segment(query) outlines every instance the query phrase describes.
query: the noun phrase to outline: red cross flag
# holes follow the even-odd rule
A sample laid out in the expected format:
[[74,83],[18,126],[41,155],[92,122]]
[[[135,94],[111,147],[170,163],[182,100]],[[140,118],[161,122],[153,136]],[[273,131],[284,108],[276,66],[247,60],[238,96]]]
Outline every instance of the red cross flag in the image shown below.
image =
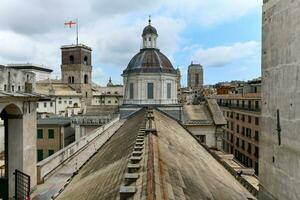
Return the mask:
[[64,23],[65,26],[69,26],[70,29],[72,26],[78,24],[76,23],[78,22],[74,21],[70,20],[72,21],[68,21]]
[[73,25],[76,26],[76,43],[78,46],[78,19],[75,20],[77,21],[72,21],[72,20],[65,22],[64,25],[70,27],[68,28],[72,28]]

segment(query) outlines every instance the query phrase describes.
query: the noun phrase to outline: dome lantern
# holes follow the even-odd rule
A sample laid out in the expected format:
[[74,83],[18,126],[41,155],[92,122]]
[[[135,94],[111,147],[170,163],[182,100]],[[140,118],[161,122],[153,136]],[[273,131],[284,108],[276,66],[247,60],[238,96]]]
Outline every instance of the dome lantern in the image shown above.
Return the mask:
[[142,48],[157,48],[157,43],[156,45],[158,35],[157,32],[156,28],[151,25],[151,16],[149,16],[149,21],[148,19],[149,24],[144,28],[142,35],[143,40],[142,44]]

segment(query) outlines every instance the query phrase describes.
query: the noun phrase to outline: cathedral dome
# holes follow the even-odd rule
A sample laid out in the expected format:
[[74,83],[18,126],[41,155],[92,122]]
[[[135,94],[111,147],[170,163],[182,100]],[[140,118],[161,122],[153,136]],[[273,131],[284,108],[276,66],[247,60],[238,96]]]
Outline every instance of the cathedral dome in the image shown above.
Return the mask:
[[124,73],[133,72],[151,72],[149,73],[155,72],[176,73],[176,71],[167,57],[157,49],[155,48],[142,48],[139,53],[134,56],[129,63]]

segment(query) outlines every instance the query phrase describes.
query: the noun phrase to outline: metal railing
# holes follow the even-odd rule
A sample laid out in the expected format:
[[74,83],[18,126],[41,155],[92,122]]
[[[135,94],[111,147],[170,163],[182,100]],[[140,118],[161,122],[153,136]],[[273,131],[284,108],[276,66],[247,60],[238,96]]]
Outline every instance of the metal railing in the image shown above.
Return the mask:
[[30,176],[16,169],[14,173],[15,177],[15,200],[29,200],[30,198]]
[[6,176],[5,171],[5,165],[1,165],[3,166],[0,166],[0,178],[2,178]]
[[249,107],[245,105],[244,107],[241,105],[232,104],[226,103],[218,103],[219,106],[231,108],[245,110],[257,112],[261,112],[261,108],[259,106],[258,108],[256,107],[251,106],[249,109]]

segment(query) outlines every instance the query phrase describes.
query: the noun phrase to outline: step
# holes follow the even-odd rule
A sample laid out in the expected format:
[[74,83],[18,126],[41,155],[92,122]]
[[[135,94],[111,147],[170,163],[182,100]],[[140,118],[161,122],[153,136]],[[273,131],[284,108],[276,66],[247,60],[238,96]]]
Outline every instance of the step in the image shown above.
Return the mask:
[[131,179],[135,180],[139,178],[139,174],[137,173],[126,173],[124,177],[126,179],[133,180]]
[[144,147],[142,146],[134,146],[134,151],[139,151],[143,150]]
[[141,156],[143,153],[143,151],[133,151],[132,154],[132,156]]
[[142,159],[142,157],[140,156],[132,156],[131,155],[130,160],[133,164],[140,162]]
[[128,194],[133,195],[136,191],[136,187],[134,186],[121,186],[120,189],[120,194]]

